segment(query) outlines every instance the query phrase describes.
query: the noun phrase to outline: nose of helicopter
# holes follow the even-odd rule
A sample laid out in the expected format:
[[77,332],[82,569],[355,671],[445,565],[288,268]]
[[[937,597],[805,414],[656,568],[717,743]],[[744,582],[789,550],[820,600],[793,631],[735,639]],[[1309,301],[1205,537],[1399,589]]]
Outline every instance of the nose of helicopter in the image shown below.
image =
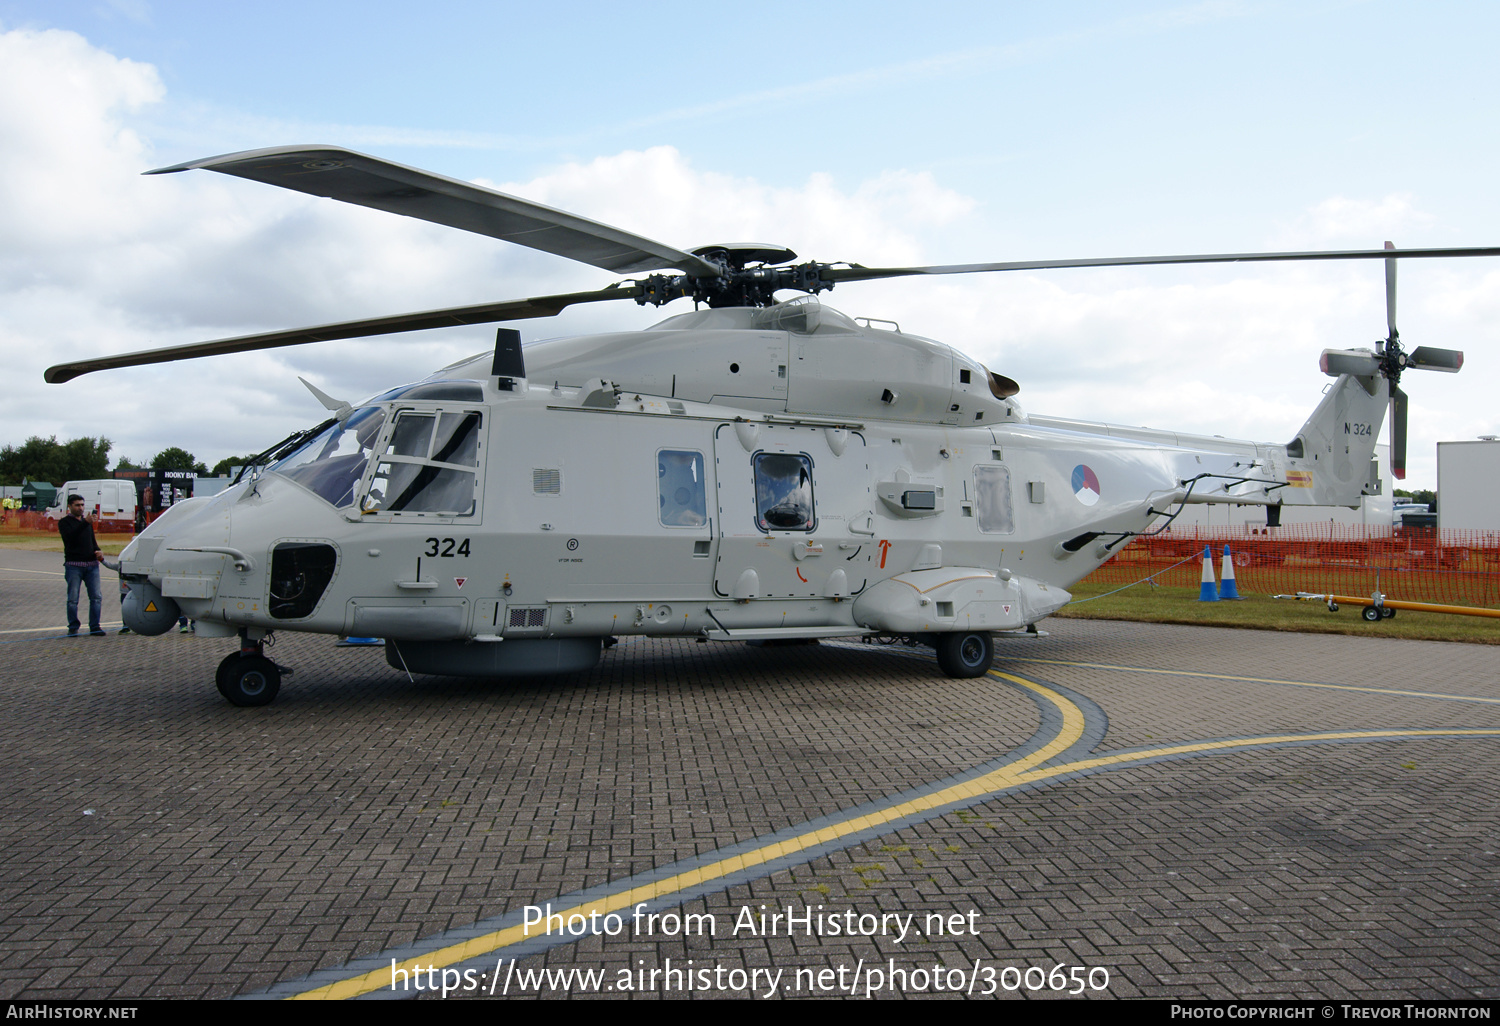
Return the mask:
[[[344,514],[306,490],[273,474],[239,485],[218,496],[179,505],[148,528],[122,555],[121,569],[136,596],[130,597],[132,629],[147,634],[162,633],[178,615],[199,620],[199,633],[228,634],[241,627],[309,626],[340,566],[339,551],[333,539],[350,528]],[[334,629],[342,625],[340,609],[328,614],[339,620]]]
[[254,558],[235,545],[232,529],[232,508],[244,485],[216,496],[190,499],[176,503],[132,541],[121,554],[120,573],[128,591],[122,599],[122,619],[133,632],[149,635],[164,633],[181,615],[201,619],[208,614],[225,575],[243,576],[256,571]]

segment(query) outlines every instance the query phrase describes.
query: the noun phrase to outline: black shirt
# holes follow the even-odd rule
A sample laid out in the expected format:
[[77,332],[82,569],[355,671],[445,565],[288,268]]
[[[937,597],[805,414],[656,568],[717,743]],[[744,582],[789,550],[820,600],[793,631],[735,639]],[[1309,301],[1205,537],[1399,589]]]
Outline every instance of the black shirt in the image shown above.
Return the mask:
[[58,529],[64,543],[65,562],[95,562],[98,548],[92,524],[87,520],[69,515],[58,520]]

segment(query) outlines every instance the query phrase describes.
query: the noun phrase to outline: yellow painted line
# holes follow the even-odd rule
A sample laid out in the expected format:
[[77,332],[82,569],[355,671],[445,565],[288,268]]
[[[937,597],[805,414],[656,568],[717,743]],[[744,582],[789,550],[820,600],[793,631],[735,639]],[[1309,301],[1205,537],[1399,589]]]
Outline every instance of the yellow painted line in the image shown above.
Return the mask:
[[[1060,710],[1064,721],[1057,737],[1033,753],[979,777],[894,805],[866,813],[625,891],[559,911],[565,922],[574,914],[585,916],[604,915],[708,882],[919,813],[1024,783],[1026,771],[1064,752],[1081,738],[1085,724],[1084,714],[1078,706],[1054,690],[1012,675],[991,671],[1005,679],[1037,693]],[[402,962],[292,996],[292,1000],[352,998],[390,985],[393,971],[415,972],[418,966],[444,968],[519,942],[531,936],[519,925],[467,940]]]
[[1382,694],[1396,696],[1468,701],[1500,705],[1500,698],[1372,687],[1230,675],[1196,671],[1184,671],[1150,667],[1128,666],[1048,659],[1033,657],[1006,657],[1005,661],[1121,671],[1173,676],[1180,676],[1253,683],[1261,683]]
[[1084,759],[1025,775],[1022,782],[1033,782],[1071,773],[1108,766],[1122,766],[1130,763],[1180,754],[1190,754],[1294,743],[1360,739],[1446,737],[1463,736],[1500,737],[1500,729],[1416,729],[1331,732],[1312,734],[1271,735],[1259,737],[1183,744]]
[[64,572],[33,570],[18,568],[0,568],[0,571],[11,573],[22,573],[37,574],[55,576],[65,576]]
[[[1040,768],[1081,739],[1085,725],[1084,712],[1073,702],[1049,687],[994,669],[989,673],[1026,688],[1052,704],[1062,715],[1063,723],[1057,736],[1036,751],[978,777],[881,809],[871,811],[780,841],[557,912],[567,922],[573,915],[600,916],[682,891],[925,811],[1020,786],[1037,783],[1080,772],[1168,757],[1293,743],[1363,739],[1465,736],[1500,736],[1500,729],[1343,731],[1312,734],[1289,734],[1181,744],[1082,759],[1049,768]],[[350,999],[389,986],[395,972],[443,968],[485,955],[530,938],[525,926],[517,924],[390,965],[291,996],[289,1000]]]

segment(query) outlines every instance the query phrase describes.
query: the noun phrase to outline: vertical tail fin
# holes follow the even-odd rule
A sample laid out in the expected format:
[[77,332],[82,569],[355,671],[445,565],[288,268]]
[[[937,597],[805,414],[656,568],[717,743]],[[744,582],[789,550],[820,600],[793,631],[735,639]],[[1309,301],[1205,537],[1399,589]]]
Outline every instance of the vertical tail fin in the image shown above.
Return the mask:
[[1359,506],[1363,495],[1379,493],[1379,478],[1373,462],[1377,439],[1390,400],[1389,381],[1379,373],[1359,376],[1342,373],[1287,448],[1289,487],[1284,501],[1293,504]]

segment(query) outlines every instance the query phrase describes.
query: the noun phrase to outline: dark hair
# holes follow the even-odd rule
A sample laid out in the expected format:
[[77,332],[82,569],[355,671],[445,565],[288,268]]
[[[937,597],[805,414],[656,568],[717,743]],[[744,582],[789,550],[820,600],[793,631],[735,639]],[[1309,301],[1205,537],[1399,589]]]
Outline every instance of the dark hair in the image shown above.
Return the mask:
[[71,506],[75,501],[80,502],[84,501],[83,496],[76,494],[70,494],[67,499],[67,505]]

